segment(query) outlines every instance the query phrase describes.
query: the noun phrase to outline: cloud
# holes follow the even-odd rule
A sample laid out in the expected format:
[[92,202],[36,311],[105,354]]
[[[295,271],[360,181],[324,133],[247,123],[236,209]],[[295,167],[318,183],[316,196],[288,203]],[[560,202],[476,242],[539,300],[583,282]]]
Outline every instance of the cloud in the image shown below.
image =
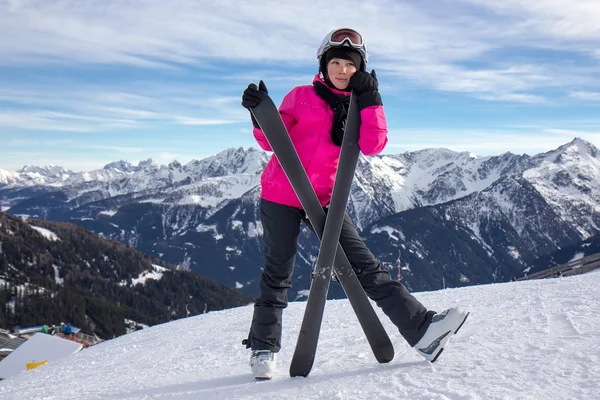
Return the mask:
[[[463,132],[450,125],[446,131],[419,130],[435,134],[430,144],[447,144],[468,149],[485,148],[532,148],[541,140],[537,135],[556,136],[556,129],[593,135],[598,126],[582,103],[600,101],[600,53],[598,49],[600,5],[596,0],[541,0],[529,3],[518,0],[451,0],[425,1],[395,0],[347,0],[332,13],[332,4],[314,0],[305,0],[300,3],[271,0],[211,2],[207,0],[88,0],[84,1],[0,0],[0,37],[10,40],[0,40],[0,129],[5,139],[57,137],[57,132],[66,132],[61,138],[85,138],[89,145],[108,145],[105,155],[127,142],[130,152],[137,148],[155,155],[158,150],[134,146],[142,132],[158,148],[163,137],[176,133],[184,141],[195,137],[207,154],[224,147],[241,138],[251,138],[248,112],[240,106],[241,91],[249,83],[264,79],[276,104],[292,86],[310,83],[317,69],[316,48],[325,33],[334,27],[351,26],[361,31],[369,44],[370,66],[377,70],[390,112],[407,92],[438,103],[455,102],[452,107],[439,110],[441,115],[450,112],[464,99],[469,107],[483,105],[509,124],[517,103],[530,105],[525,109],[540,112],[551,106],[549,116],[566,120],[561,122],[541,121],[536,129],[497,126],[495,130],[468,131],[464,142],[452,137]],[[171,139],[164,153],[187,154],[190,148],[176,147]],[[391,141],[408,133],[394,130],[394,118],[390,118]],[[533,118],[520,115],[518,123],[535,125]],[[230,138],[215,134],[229,129]],[[484,120],[487,115],[473,115],[473,119]],[[423,107],[421,100],[410,107]],[[407,145],[426,145],[416,141]]]
[[544,97],[530,94],[510,93],[505,94],[489,95],[482,95],[477,97],[484,100],[497,101],[505,101],[525,103],[546,103],[547,101]]
[[44,111],[33,111],[9,110],[0,112],[0,126],[37,130],[69,132],[90,132],[102,130],[103,124],[91,124],[88,122],[73,122],[72,119],[84,119],[79,116],[71,116],[57,113],[53,115]]
[[147,147],[125,146],[121,145],[117,146],[112,146],[108,145],[104,146],[100,145],[88,145],[81,143],[69,147],[79,149],[106,150],[113,152],[128,154],[144,154],[152,150],[158,150]]
[[213,119],[205,119],[185,117],[175,117],[174,120],[177,123],[183,125],[219,125],[226,124],[234,122],[240,122],[238,121],[225,120]]
[[579,91],[570,93],[571,97],[585,100],[600,101],[600,92]]
[[[574,5],[565,0],[542,0],[534,2],[483,0],[440,0],[433,9],[425,2],[348,0],[332,15],[330,5],[314,0],[304,0],[301,6],[293,2],[259,1],[250,4],[242,0],[212,3],[207,1],[179,0],[173,3],[156,0],[125,1],[113,3],[99,0],[50,2],[43,0],[30,0],[0,4],[0,37],[11,37],[11,41],[0,41],[0,65],[10,66],[59,64],[124,65],[141,68],[175,70],[191,66],[217,70],[222,61],[264,63],[274,66],[283,63],[316,67],[315,50],[324,33],[334,26],[350,25],[358,28],[367,39],[374,65],[394,73],[398,78],[409,79],[435,89],[469,94],[487,92],[486,99],[517,102],[539,102],[542,95],[534,92],[542,88],[569,87],[573,85],[600,86],[598,75],[583,79],[580,68],[565,62],[555,68],[538,52],[568,51],[586,57],[597,57],[599,6],[595,0],[580,0]],[[510,55],[510,49],[521,49],[519,56]],[[246,81],[254,80],[248,70]]]
[[[111,85],[73,82],[67,87],[62,83],[45,83],[32,88],[20,89],[18,84],[7,82],[0,87],[0,126],[25,129],[72,132],[97,132],[109,130],[142,129],[156,124],[207,125],[240,123],[247,120],[247,112],[240,106],[241,96],[223,96],[217,93],[207,97],[207,89],[202,85],[187,85],[180,88],[171,83],[157,81],[146,87],[136,87],[126,86],[126,92],[123,88],[112,90]],[[3,101],[9,106],[1,107]]]
[[[140,146],[116,145],[102,145],[80,140],[70,140],[28,139],[11,139],[4,142],[5,146],[13,148],[57,148],[61,150],[107,150],[111,152],[115,152],[129,154],[141,154],[149,152],[155,152],[169,150],[164,147]],[[23,152],[23,150],[18,151]]]
[[[122,64],[158,68],[173,68],[180,64],[188,64],[224,58],[229,59],[270,59],[272,50],[284,50],[292,42],[302,42],[302,38],[294,37],[297,32],[293,25],[286,29],[282,21],[308,22],[315,10],[308,7],[298,8],[290,5],[276,4],[266,13],[255,5],[240,1],[216,3],[181,0],[174,3],[152,0],[112,3],[98,0],[51,2],[43,0],[31,0],[9,8],[0,15],[0,32],[4,38],[8,33],[18,31],[22,33],[10,41],[1,41],[0,52],[5,55],[1,63],[19,63],[46,60],[61,63],[71,60],[101,64]],[[272,27],[276,23],[282,28],[276,36],[264,33],[265,27]],[[282,54],[280,59],[287,57]]]
[[543,96],[532,93],[522,93],[522,91],[535,91],[541,88],[560,86],[567,83],[557,81],[553,75],[553,72],[542,68],[529,65],[511,66],[501,69],[488,69],[470,70],[454,65],[423,65],[417,70],[414,66],[406,65],[401,66],[385,63],[382,68],[392,73],[409,76],[423,84],[428,84],[439,90],[453,92],[469,93],[478,98],[488,100],[532,103],[531,102],[541,103],[546,101]]
[[[463,1],[489,10],[519,22],[522,32],[527,31],[531,33],[537,33],[542,36],[551,36],[566,41],[570,40],[593,41],[600,38],[600,30],[598,30],[598,21],[600,17],[600,4],[595,0],[579,0],[575,2],[568,0],[539,0],[531,2],[525,2],[518,0],[505,0],[501,1],[489,0],[461,0]],[[524,41],[535,39],[535,37],[523,37]]]
[[573,137],[588,138],[592,142],[597,142],[600,137],[600,129],[596,131],[586,131],[571,129],[564,129],[550,128],[545,130],[546,132],[560,137],[562,141],[566,137]]
[[160,164],[167,164],[177,160],[181,160],[185,158],[185,157],[175,153],[163,152],[164,153],[159,153],[158,156],[155,161],[156,161]]
[[[496,155],[504,152],[523,153],[534,155],[555,149],[577,137],[581,138],[600,148],[600,130],[595,131],[572,129],[553,128],[546,125],[534,125],[530,126],[497,129],[492,128],[472,129],[412,129],[394,130],[389,132],[390,142],[386,149],[386,153],[391,154],[406,151],[416,151],[428,148],[445,148],[455,151],[471,151],[481,156]],[[518,149],[516,152],[514,143],[519,143]]]

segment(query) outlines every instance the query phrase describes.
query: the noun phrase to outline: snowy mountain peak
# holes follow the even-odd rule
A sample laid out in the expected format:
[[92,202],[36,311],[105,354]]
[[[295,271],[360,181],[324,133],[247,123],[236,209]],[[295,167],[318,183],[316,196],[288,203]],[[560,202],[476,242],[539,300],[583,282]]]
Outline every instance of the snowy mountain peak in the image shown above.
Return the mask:
[[51,165],[41,166],[32,166],[26,165],[16,172],[23,174],[29,174],[30,176],[37,175],[49,177],[57,177],[61,178],[66,175],[71,175],[73,172],[66,169],[60,166]]
[[268,156],[264,151],[253,148],[245,149],[241,147],[237,148],[231,148],[223,151],[214,156],[199,160],[194,160],[185,165],[197,177],[218,177],[236,174],[247,174],[256,175],[261,173],[267,162]]
[[16,180],[18,175],[17,173],[12,171],[8,171],[0,169],[0,184],[4,184],[6,185],[11,183]]
[[128,162],[129,161],[120,160],[118,161],[109,163],[102,168],[105,170],[110,170],[115,169],[122,172],[131,172],[135,171],[135,166]]
[[182,165],[179,161],[175,160],[170,163],[169,162],[168,168],[171,169],[182,169]]
[[561,147],[565,148],[565,153],[569,153],[573,154],[576,153],[582,156],[589,156],[593,158],[598,158],[598,149],[592,144],[584,140],[579,138],[575,138],[571,143]]
[[17,184],[22,186],[43,185],[62,185],[69,177],[73,175],[73,172],[62,167],[53,165],[49,165],[41,167],[37,166],[29,166],[27,165],[17,171],[10,171],[0,170],[0,184],[4,184],[8,185]]
[[160,168],[159,164],[150,158],[146,160],[144,160],[139,162],[138,167],[140,169],[156,169]]
[[568,143],[557,148],[557,149],[541,154],[538,156],[549,162],[564,164],[574,159],[579,160],[586,158],[598,159],[599,157],[597,148],[592,144],[580,138],[576,138]]
[[597,151],[597,148],[591,143],[578,137],[575,137],[568,145],[574,146],[572,145],[574,145],[584,149],[587,151]]
[[462,164],[466,162],[477,158],[473,153],[466,151],[458,152],[444,148],[431,148],[413,152],[405,153],[405,158],[411,164],[419,164],[424,169],[435,168],[449,163]]
[[24,165],[21,169],[17,170],[17,172],[22,173],[32,172],[36,172],[40,171],[43,167],[38,166],[34,166]]

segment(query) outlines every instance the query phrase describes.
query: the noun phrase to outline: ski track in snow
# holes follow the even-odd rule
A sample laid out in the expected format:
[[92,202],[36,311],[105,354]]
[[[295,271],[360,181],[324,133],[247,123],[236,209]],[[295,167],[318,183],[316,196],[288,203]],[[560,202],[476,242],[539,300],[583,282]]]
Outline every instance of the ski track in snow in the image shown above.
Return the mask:
[[66,358],[0,382],[0,399],[24,398],[49,400],[70,399],[304,399],[462,399],[596,399],[600,390],[600,316],[598,312],[600,272],[581,276],[546,280],[506,283],[415,294],[428,307],[437,311],[459,304],[472,311],[468,321],[451,341],[437,363],[431,365],[409,347],[386,317],[377,309],[396,348],[396,358],[390,364],[377,364],[347,300],[328,301],[316,360],[309,378],[290,378],[288,373],[305,303],[292,303],[284,314],[284,337],[276,376],[270,381],[258,382],[253,379],[248,363],[249,353],[240,342],[246,337],[253,306],[214,312],[153,327],[111,340]]

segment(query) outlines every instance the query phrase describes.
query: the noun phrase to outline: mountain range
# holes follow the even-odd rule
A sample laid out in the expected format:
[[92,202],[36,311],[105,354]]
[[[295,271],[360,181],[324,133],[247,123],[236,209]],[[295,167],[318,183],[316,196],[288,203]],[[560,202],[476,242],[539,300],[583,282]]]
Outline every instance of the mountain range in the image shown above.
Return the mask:
[[[471,153],[437,149],[360,158],[347,209],[368,246],[395,278],[399,275],[411,290],[431,290],[446,286],[459,286],[507,281],[513,276],[519,276],[539,259],[571,246],[575,246],[599,233],[600,221],[600,157],[597,148],[587,141],[576,138],[557,149],[534,156],[505,153],[498,156],[478,157]],[[0,208],[10,214],[74,223],[105,237],[125,243],[143,252],[171,263],[181,269],[193,271],[251,295],[257,294],[263,259],[262,227],[259,219],[260,175],[270,155],[258,149],[231,148],[211,157],[182,164],[159,165],[149,159],[135,166],[125,161],[114,162],[96,171],[74,172],[55,166],[27,166],[18,171],[0,171]],[[291,299],[303,297],[310,284],[310,272],[318,251],[318,240],[305,227],[301,232]],[[330,291],[330,298],[343,297],[342,288],[334,284]]]

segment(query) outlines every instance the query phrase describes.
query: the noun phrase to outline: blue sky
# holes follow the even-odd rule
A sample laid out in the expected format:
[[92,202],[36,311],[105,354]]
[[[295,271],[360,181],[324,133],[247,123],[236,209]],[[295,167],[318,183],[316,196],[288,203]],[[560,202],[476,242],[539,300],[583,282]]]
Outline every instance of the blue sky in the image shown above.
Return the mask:
[[600,147],[600,3],[596,0],[495,0],[347,1],[339,2],[258,0],[254,1],[152,0],[0,0],[0,169],[14,170],[26,165],[60,165],[76,171],[100,168],[111,161],[127,160],[133,163],[150,158],[160,163],[205,158],[232,146],[255,147],[248,112],[240,106],[242,90],[250,83],[263,79],[277,104],[294,85],[310,84],[317,70],[316,49],[328,30],[349,25],[362,33],[370,48],[369,68],[376,68],[389,127],[389,144],[384,152],[393,154],[433,147],[443,147],[484,156],[506,152],[534,154],[556,148],[578,136]]

